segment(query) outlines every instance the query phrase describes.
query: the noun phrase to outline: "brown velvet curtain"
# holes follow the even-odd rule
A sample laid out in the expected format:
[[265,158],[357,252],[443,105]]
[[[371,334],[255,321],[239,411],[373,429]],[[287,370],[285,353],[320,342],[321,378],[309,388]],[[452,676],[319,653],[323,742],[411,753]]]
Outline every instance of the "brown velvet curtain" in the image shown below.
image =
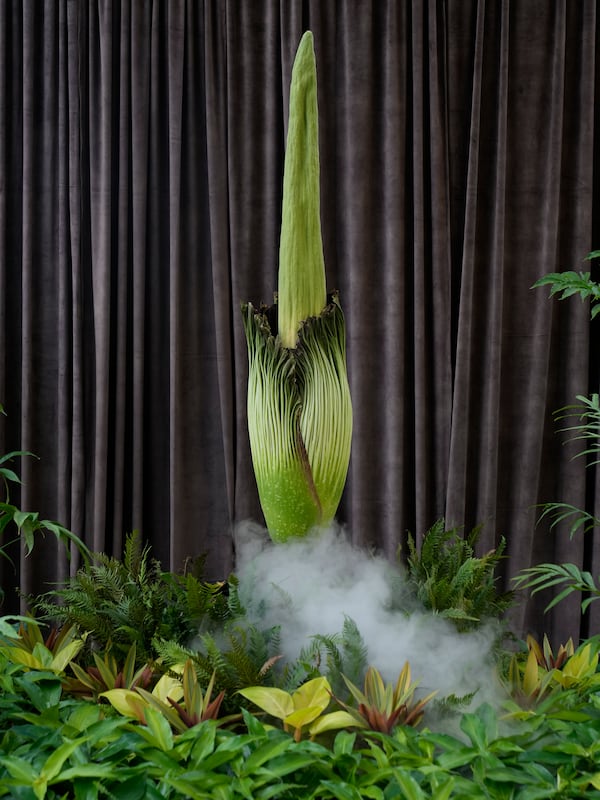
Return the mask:
[[[545,272],[584,268],[580,259],[598,243],[598,45],[596,0],[257,0],[0,0],[0,398],[9,416],[0,424],[0,451],[27,448],[39,455],[16,465],[24,481],[18,502],[73,529],[93,549],[120,554],[125,533],[138,527],[166,568],[180,569],[186,557],[208,552],[207,577],[224,577],[235,565],[232,528],[240,519],[261,519],[249,454],[245,415],[246,349],[239,313],[240,301],[269,302],[276,285],[283,157],[291,64],[300,36],[307,27],[314,31],[319,82],[323,234],[329,287],[339,289],[347,319],[349,371],[355,418],[351,466],[339,516],[353,542],[395,556],[408,530],[420,537],[439,516],[468,529],[483,522],[482,551],[508,539],[505,582],[523,567],[549,560],[572,561],[600,574],[600,541],[536,526],[536,503],[558,499],[598,509],[595,477],[556,434],[551,412],[598,387],[598,354],[588,308],[575,300],[558,303],[530,285]],[[0,562],[6,611],[16,602],[13,586],[34,593],[69,573],[61,548],[46,539],[26,560],[13,548],[17,569]],[[527,604],[524,597],[513,617],[519,630],[548,631],[562,639],[599,630],[596,618],[580,620],[577,599],[543,618],[544,598]]]

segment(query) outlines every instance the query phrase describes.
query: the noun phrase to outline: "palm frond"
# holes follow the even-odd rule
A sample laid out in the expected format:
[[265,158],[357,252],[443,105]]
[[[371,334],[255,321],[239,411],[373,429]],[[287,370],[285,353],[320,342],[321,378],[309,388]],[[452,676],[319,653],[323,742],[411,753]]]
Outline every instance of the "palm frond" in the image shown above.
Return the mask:
[[538,506],[544,510],[538,519],[538,524],[547,517],[550,521],[549,529],[551,530],[560,524],[570,519],[569,536],[572,539],[576,532],[580,530],[585,533],[597,527],[600,527],[600,520],[592,514],[571,504],[563,502],[558,502],[554,503],[545,503]]
[[516,589],[530,589],[532,595],[560,586],[565,587],[546,605],[545,612],[549,611],[566,597],[575,592],[581,592],[589,595],[582,600],[581,606],[582,612],[586,610],[590,603],[600,598],[600,589],[589,571],[581,570],[575,564],[569,563],[558,564],[544,563],[537,566],[522,570],[513,580]]

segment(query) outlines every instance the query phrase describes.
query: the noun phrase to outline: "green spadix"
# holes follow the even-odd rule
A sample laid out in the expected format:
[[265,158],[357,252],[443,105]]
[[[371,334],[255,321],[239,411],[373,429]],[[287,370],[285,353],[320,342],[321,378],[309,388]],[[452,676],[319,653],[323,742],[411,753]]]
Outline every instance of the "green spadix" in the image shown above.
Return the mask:
[[288,132],[285,156],[277,302],[273,308],[255,308],[249,303],[241,306],[249,352],[248,425],[253,465],[265,522],[275,542],[306,534],[313,527],[329,523],[335,515],[346,480],[350,454],[352,427],[352,409],[346,368],[345,321],[336,293],[327,297],[320,217],[317,85],[313,35],[308,30],[301,39],[292,70]]

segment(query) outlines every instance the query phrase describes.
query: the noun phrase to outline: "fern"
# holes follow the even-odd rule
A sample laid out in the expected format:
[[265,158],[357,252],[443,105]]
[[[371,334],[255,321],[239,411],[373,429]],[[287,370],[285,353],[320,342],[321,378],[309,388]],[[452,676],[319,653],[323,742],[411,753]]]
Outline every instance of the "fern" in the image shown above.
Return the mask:
[[287,691],[292,691],[308,680],[324,675],[328,680],[334,694],[347,694],[347,687],[343,677],[344,675],[354,682],[362,683],[367,667],[368,651],[358,628],[352,618],[346,617],[341,632],[333,634],[318,634],[312,637],[310,643],[303,648],[295,661],[287,664],[283,672],[282,687]]
[[368,664],[368,649],[356,624],[350,617],[346,617],[342,629],[342,638],[341,647],[343,655],[343,674],[354,683],[360,683],[364,678]]
[[228,622],[221,630],[203,633],[191,647],[184,647],[173,641],[155,641],[155,649],[158,656],[167,668],[191,658],[199,682],[206,686],[214,673],[214,682],[215,692],[226,691],[224,707],[233,713],[239,706],[239,697],[234,695],[239,689],[258,685],[273,685],[276,679],[274,668],[280,658],[280,633],[277,627],[263,630],[240,619]]
[[83,632],[88,632],[88,656],[92,648],[104,650],[110,641],[116,654],[125,655],[134,642],[139,660],[143,663],[156,659],[155,639],[171,639],[186,645],[199,631],[218,630],[231,613],[223,582],[213,583],[203,582],[191,573],[184,575],[163,572],[159,562],[151,557],[149,545],[143,546],[139,532],[133,532],[126,539],[122,561],[101,553],[95,555],[95,563],[84,567],[62,588],[30,600],[33,607],[53,620],[78,627]]
[[451,620],[460,631],[468,630],[480,624],[482,620],[501,617],[512,602],[514,592],[500,592],[497,587],[496,569],[503,555],[506,544],[503,537],[497,548],[477,558],[475,548],[483,527],[478,525],[464,538],[460,536],[458,528],[446,529],[444,519],[439,519],[425,535],[419,552],[413,537],[409,534],[407,564],[410,584],[419,601],[427,608]]

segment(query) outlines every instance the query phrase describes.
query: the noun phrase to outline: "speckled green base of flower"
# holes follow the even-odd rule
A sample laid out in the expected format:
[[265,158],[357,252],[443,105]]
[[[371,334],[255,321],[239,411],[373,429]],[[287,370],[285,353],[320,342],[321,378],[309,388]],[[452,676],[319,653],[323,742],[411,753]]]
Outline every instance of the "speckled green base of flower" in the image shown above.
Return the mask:
[[313,527],[331,522],[337,509],[345,483],[349,459],[352,428],[351,400],[346,372],[344,317],[336,297],[332,297],[320,316],[310,318],[301,325],[296,348],[285,348],[271,330],[266,309],[256,309],[249,303],[242,307],[249,357],[248,404],[248,426],[253,464],[261,505],[268,530],[274,541],[285,541],[291,537],[304,536]]

